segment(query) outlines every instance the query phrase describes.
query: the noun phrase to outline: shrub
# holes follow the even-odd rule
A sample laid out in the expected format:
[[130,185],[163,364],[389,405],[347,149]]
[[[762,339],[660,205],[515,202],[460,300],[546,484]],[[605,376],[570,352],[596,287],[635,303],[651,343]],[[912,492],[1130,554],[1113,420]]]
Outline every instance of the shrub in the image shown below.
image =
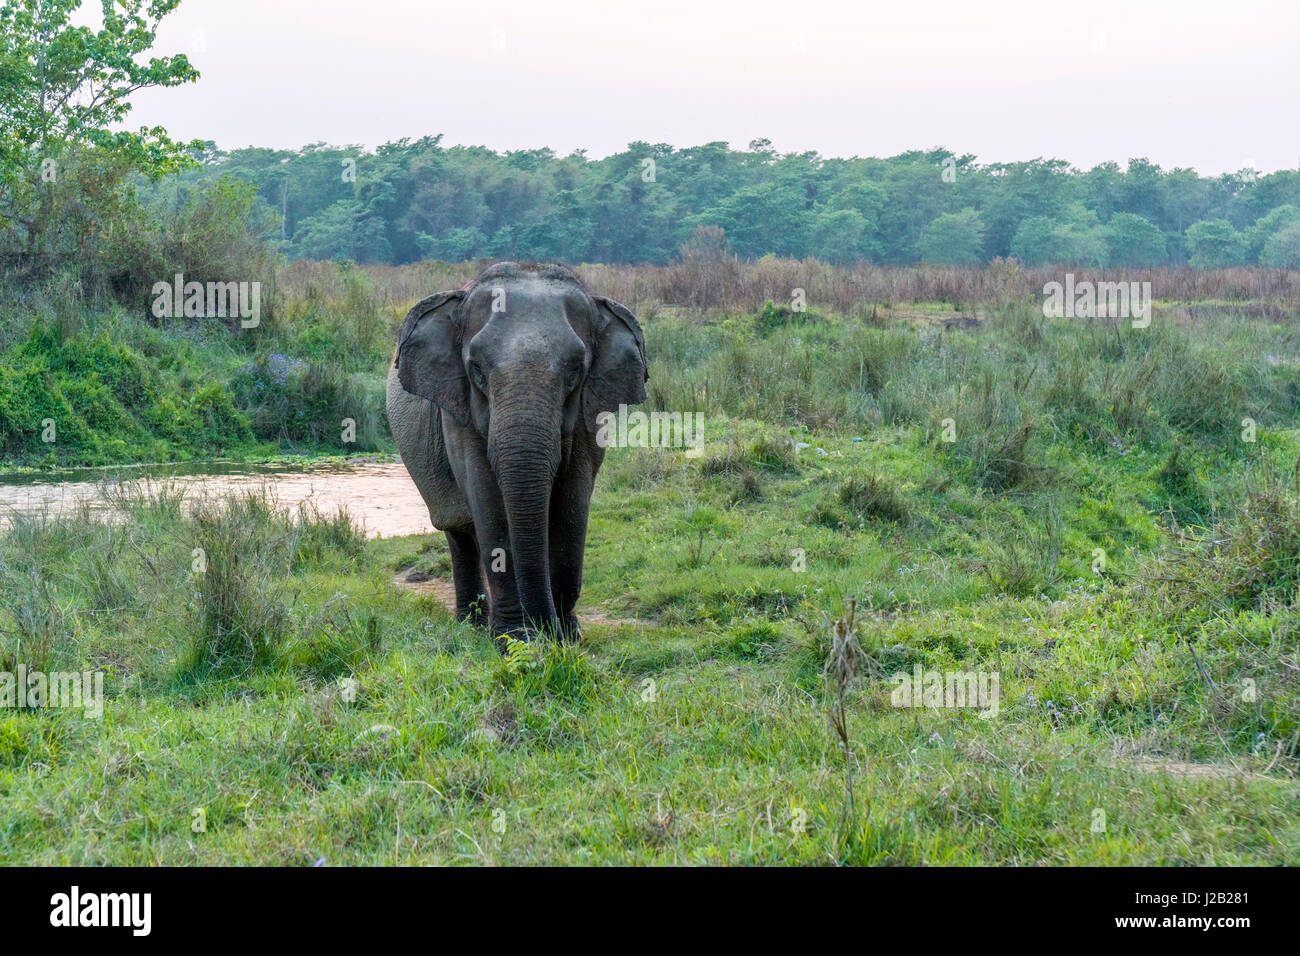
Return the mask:
[[1268,607],[1294,603],[1300,583],[1300,502],[1277,481],[1268,481],[1250,492],[1242,508],[1217,525],[1206,564],[1209,579],[1230,603],[1239,607]]
[[700,467],[702,473],[707,476],[726,474],[743,475],[754,468],[780,474],[797,471],[797,460],[791,441],[768,435],[747,441],[733,437],[728,440],[725,450],[702,460]]
[[1154,477],[1165,498],[1156,504],[1161,508],[1171,508],[1176,519],[1181,522],[1199,519],[1208,513],[1207,489],[1188,460],[1190,454],[1181,446],[1174,446]]
[[284,596],[284,578],[290,567],[289,540],[271,502],[264,494],[248,493],[221,502],[201,501],[192,519],[196,543],[203,553],[203,566],[196,582],[197,591],[195,640],[187,666],[238,664],[264,664],[272,659],[288,632],[288,610]]
[[381,412],[374,398],[366,395],[352,376],[340,371],[331,363],[318,363],[275,352],[256,357],[237,371],[231,382],[234,402],[247,414],[253,434],[264,439],[332,444],[339,445],[343,419],[352,418],[357,424],[357,447],[374,448],[379,440]]
[[1208,269],[1229,267],[1239,265],[1245,261],[1247,249],[1246,239],[1226,220],[1215,219],[1195,223],[1186,230],[1185,237],[1190,256],[1189,261],[1194,268]]
[[987,537],[994,542],[993,551],[985,566],[986,573],[997,590],[1012,597],[1022,598],[1045,592],[1053,586],[1060,577],[1058,566],[1061,550],[1061,520],[1058,511],[1049,508],[1041,517],[1041,522],[1027,527],[1009,529],[1000,534],[989,531]]
[[850,478],[840,484],[838,491],[839,502],[860,519],[876,519],[889,522],[902,522],[907,518],[908,510],[906,504],[897,490],[887,479],[879,475],[872,474],[862,477]]
[[0,628],[0,671],[12,673],[20,663],[30,670],[49,671],[62,664],[71,663],[73,656],[73,639],[64,613],[47,578],[35,567],[25,571],[0,562]]

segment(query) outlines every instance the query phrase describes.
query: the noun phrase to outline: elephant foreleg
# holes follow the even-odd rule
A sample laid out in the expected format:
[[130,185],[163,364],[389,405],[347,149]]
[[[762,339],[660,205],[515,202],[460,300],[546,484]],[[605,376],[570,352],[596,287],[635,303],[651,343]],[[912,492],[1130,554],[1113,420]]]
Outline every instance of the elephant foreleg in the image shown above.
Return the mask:
[[576,450],[577,460],[568,461],[560,470],[552,494],[549,527],[550,550],[549,561],[552,595],[563,640],[575,642],[581,637],[576,608],[582,585],[583,565],[592,484],[591,465],[580,447]]
[[477,541],[473,531],[458,531],[446,530],[445,534],[450,552],[456,597],[456,616],[475,625],[485,625],[488,619],[487,590],[484,582]]

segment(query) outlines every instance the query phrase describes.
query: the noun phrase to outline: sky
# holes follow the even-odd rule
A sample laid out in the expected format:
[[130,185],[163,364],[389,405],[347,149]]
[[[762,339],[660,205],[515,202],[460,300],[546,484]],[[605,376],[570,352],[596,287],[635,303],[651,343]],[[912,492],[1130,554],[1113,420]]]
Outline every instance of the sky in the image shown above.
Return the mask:
[[1251,167],[1263,172],[1300,167],[1300,2],[1260,0],[1154,2],[1106,0],[1066,4],[1043,0],[869,2],[814,0],[458,0],[184,0],[159,30],[158,51],[186,53],[203,76],[195,85],[137,93],[129,125],[163,125],[175,138],[212,140],[227,149],[251,145],[289,149],[315,142],[372,147],[388,140],[443,133],[443,144],[484,145],[497,150],[544,147],[602,158],[638,140],[681,147],[722,140],[740,148],[763,136],[780,152],[816,151],[825,156],[881,156],[940,146],[990,162],[1059,157],[1081,168],[1142,155],[1165,168],[1192,167],[1207,176]]

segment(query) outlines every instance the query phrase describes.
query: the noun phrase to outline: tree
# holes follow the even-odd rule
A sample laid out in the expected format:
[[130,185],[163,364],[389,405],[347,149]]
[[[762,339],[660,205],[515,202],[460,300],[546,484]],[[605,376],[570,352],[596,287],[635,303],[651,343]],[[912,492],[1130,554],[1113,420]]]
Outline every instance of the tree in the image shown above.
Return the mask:
[[[185,56],[141,58],[151,50],[159,22],[176,8],[181,0],[102,0],[103,27],[72,26],[71,19],[82,0],[5,0],[0,10],[0,224],[12,251],[29,260],[78,261],[90,242],[135,204],[126,180],[134,172],[155,179],[193,163],[186,151],[203,145],[174,143],[160,127],[110,131],[130,113],[130,96],[141,89],[175,86],[198,78]],[[75,200],[60,207],[55,201],[69,194],[56,187],[73,180]]]
[[1149,267],[1163,265],[1168,259],[1165,236],[1158,226],[1143,217],[1130,213],[1115,213],[1105,228],[1105,237],[1108,248],[1108,264],[1112,266]]
[[1059,224],[1053,219],[1043,216],[1031,216],[1022,220],[1013,235],[1009,249],[1010,255],[1021,262],[1032,265],[1060,262],[1054,248],[1055,233]]
[[924,231],[917,245],[922,261],[928,263],[971,265],[981,261],[984,238],[984,226],[978,213],[972,208],[967,207],[959,212],[942,214],[935,218]]
[[[1074,204],[1080,202],[1085,192],[1082,182],[1070,174],[1069,165],[1062,161],[1037,159],[1029,162],[994,164],[984,177],[987,181],[983,202],[966,202],[979,209],[986,226],[986,256],[1015,255],[1012,244],[1020,223],[1028,217],[1039,217],[1064,222],[1072,217],[1065,212]],[[974,177],[959,178],[958,183],[969,182]]]
[[1226,219],[1214,219],[1197,222],[1188,228],[1185,235],[1189,254],[1189,263],[1196,268],[1221,268],[1239,265],[1245,260],[1246,244],[1244,238]]
[[921,254],[919,244],[923,233],[945,209],[950,197],[949,184],[943,182],[941,167],[930,163],[916,154],[905,154],[888,162],[882,185],[886,199],[879,218],[880,235],[885,247],[887,261],[894,263],[914,262]]
[[698,225],[718,225],[724,230],[737,254],[743,257],[758,257],[768,252],[774,252],[779,255],[800,255],[803,251],[807,219],[799,197],[793,190],[769,183],[741,189],[698,217]]
[[870,245],[865,218],[857,210],[843,209],[824,212],[817,216],[811,231],[809,251],[813,257],[834,264],[845,264],[871,258],[869,249]]
[[[1247,262],[1259,261],[1265,242],[1300,210],[1300,172],[1280,170],[1244,187],[1232,177],[1203,178],[1190,169],[1161,170],[1149,162],[1134,159],[1126,172],[1112,162],[1083,173],[1056,159],[979,166],[972,157],[937,149],[882,158],[827,159],[812,153],[779,154],[758,139],[745,152],[717,142],[684,149],[638,141],[601,161],[534,148],[499,153],[484,147],[442,146],[438,135],[383,144],[374,151],[316,143],[298,150],[243,149],[224,153],[209,144],[196,153],[205,166],[180,174],[185,182],[211,182],[227,174],[256,184],[260,202],[283,216],[284,247],[297,254],[401,264],[428,257],[454,260],[494,255],[577,262],[665,263],[696,226],[724,227],[740,257],[812,255],[830,262],[870,261],[904,264],[926,257],[969,262],[1010,255],[1025,262],[1140,267],[1187,261],[1186,226],[1199,221],[1223,220],[1242,230]],[[1215,231],[1200,227],[1202,261],[1238,261],[1230,234],[1223,249],[1214,252]],[[975,258],[943,235],[955,229],[970,239],[973,214],[984,236]],[[70,204],[84,189],[78,182],[61,186]]]
[[1153,221],[1159,220],[1162,210],[1162,175],[1160,167],[1145,158],[1130,158],[1126,172],[1120,183],[1118,211],[1124,211],[1136,214]]
[[[355,200],[344,199],[337,202],[302,223],[293,245],[297,254],[308,259],[346,258],[359,263],[383,262],[388,260],[391,251],[384,233],[384,221],[376,215],[368,214],[363,204]],[[431,248],[430,252],[444,251]]]
[[1095,213],[1077,204],[1071,204],[1060,219],[1039,216],[1029,217],[1020,224],[1012,240],[1011,255],[1027,264],[1079,264],[1100,267],[1106,263],[1108,255],[1104,232],[1099,224]]
[[1272,237],[1287,226],[1300,221],[1300,207],[1288,203],[1274,209],[1259,219],[1244,232],[1247,243],[1247,257],[1249,261],[1261,261],[1265,247]]
[[1300,268],[1300,221],[1294,221],[1274,233],[1266,242],[1260,257],[1261,264],[1275,268]]

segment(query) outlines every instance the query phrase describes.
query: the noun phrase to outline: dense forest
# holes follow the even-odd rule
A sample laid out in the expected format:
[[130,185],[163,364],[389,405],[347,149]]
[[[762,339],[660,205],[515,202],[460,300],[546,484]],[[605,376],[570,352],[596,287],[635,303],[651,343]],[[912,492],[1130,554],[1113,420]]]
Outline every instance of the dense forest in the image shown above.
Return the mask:
[[201,165],[180,178],[190,184],[229,176],[255,185],[259,200],[274,217],[273,235],[290,257],[401,264],[424,259],[459,261],[485,256],[570,261],[665,264],[697,226],[721,227],[734,254],[750,259],[767,255],[845,262],[978,264],[1001,256],[1032,264],[1059,263],[1092,266],[1300,266],[1300,171],[1202,176],[1192,169],[1163,170],[1145,159],[1106,163],[1083,172],[1058,159],[986,164],[944,149],[909,152],[889,158],[826,158],[814,152],[779,154],[762,138],[739,150],[720,142],[685,148],[639,142],[608,158],[593,160],[580,153],[562,157],[545,148],[498,153],[484,147],[442,146],[440,135],[385,144],[374,152],[316,144],[296,151],[251,148],[223,152],[210,143],[196,154]]

